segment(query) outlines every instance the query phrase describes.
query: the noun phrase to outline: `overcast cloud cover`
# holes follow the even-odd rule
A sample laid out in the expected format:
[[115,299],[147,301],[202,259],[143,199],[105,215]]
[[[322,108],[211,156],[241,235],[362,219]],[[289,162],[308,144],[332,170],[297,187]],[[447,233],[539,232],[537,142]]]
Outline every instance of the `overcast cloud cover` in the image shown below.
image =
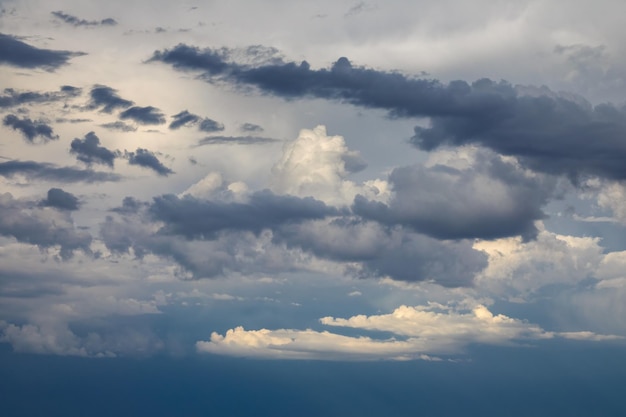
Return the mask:
[[[623,2],[495,1],[217,1],[211,2],[32,0],[0,0],[0,352],[2,389],[10,399],[6,415],[66,415],[124,415],[152,400],[153,415],[415,415],[420,405],[425,415],[623,415],[626,410],[615,385],[626,377],[622,359],[626,349],[626,55]],[[131,400],[113,383],[101,393],[116,406],[69,400],[81,386],[102,387],[134,368]],[[48,400],[26,402],[31,378]],[[168,373],[177,388],[188,378],[188,389],[155,387]],[[229,405],[221,399],[238,397],[241,404]],[[51,367],[46,379],[34,369]],[[64,374],[74,382],[58,386]],[[486,381],[482,392],[471,381]]]

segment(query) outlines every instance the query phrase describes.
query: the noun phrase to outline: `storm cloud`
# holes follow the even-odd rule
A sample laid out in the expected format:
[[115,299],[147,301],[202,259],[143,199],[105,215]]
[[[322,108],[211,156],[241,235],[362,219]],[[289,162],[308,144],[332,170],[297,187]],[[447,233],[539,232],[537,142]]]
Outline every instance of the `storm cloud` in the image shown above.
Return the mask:
[[75,52],[59,50],[41,49],[23,42],[16,37],[0,33],[0,64],[5,64],[30,69],[41,68],[52,71],[66,64],[70,58],[85,55],[83,52]]
[[20,132],[29,143],[33,144],[37,143],[36,139],[41,137],[41,143],[45,143],[51,140],[56,140],[60,137],[54,134],[52,127],[42,121],[34,121],[29,118],[20,118],[12,113],[4,117],[3,122],[4,125]]
[[264,93],[289,99],[310,97],[341,101],[362,107],[384,109],[393,117],[431,117],[430,127],[417,126],[411,142],[420,149],[429,151],[444,145],[460,146],[466,144],[476,144],[487,147],[503,155],[515,156],[527,166],[537,171],[551,174],[566,175],[575,181],[582,175],[592,175],[615,180],[626,180],[626,169],[622,162],[626,157],[626,148],[622,139],[626,134],[626,109],[609,104],[592,105],[579,97],[557,94],[545,88],[527,88],[514,86],[505,81],[497,82],[487,79],[481,79],[475,82],[455,81],[445,84],[436,80],[414,78],[395,72],[388,72],[354,66],[346,57],[339,58],[330,68],[312,69],[306,61],[268,64],[255,67],[227,61],[228,55],[219,50],[203,49],[180,44],[173,48],[155,52],[150,61],[161,61],[172,65],[175,69],[201,71],[209,80],[218,79],[237,85],[254,86]]
[[70,153],[75,155],[78,160],[88,165],[91,165],[95,163],[107,165],[113,167],[115,158],[119,155],[119,152],[112,151],[100,145],[100,139],[96,136],[94,132],[90,132],[85,135],[84,139],[75,138],[71,143],[70,148]]
[[220,131],[224,130],[224,125],[216,121],[206,117],[202,119],[200,116],[193,114],[186,110],[183,111],[171,117],[174,119],[169,125],[169,129],[177,129],[184,126],[197,126],[199,131],[207,132],[211,132]]

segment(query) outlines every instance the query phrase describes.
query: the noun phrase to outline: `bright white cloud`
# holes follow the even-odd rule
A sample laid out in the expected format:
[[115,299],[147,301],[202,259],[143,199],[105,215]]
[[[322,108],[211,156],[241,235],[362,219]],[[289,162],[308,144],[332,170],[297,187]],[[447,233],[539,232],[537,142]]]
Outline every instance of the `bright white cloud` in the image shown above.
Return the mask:
[[453,355],[462,353],[464,348],[474,343],[502,345],[523,341],[562,337],[568,339],[598,341],[622,339],[614,335],[598,335],[592,332],[570,332],[558,333],[546,331],[536,325],[500,314],[495,315],[482,305],[477,305],[469,312],[458,311],[451,307],[433,303],[425,306],[400,306],[390,314],[366,316],[362,315],[354,316],[347,319],[328,317],[320,319],[321,324],[330,326],[392,333],[394,337],[383,339],[364,336],[348,336],[326,331],[284,329],[272,330],[245,330],[242,326],[231,329],[224,335],[213,332],[209,341],[198,341],[195,346],[199,352],[244,357],[275,359],[358,360],[395,360],[430,359],[439,355]]

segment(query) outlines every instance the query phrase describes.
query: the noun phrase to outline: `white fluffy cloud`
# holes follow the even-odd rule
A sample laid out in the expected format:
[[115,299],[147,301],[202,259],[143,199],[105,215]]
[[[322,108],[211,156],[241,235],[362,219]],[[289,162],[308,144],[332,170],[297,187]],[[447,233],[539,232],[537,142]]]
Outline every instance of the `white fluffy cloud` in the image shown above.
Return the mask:
[[342,136],[327,136],[326,127],[321,125],[311,129],[302,129],[296,139],[288,142],[284,145],[283,153],[272,169],[272,189],[276,192],[304,197],[311,196],[333,205],[350,205],[357,194],[362,194],[370,198],[378,200],[385,200],[388,196],[389,191],[387,182],[382,180],[372,180],[359,185],[347,179],[350,173],[363,169],[366,165],[357,152],[348,149]]
[[485,305],[477,305],[470,311],[459,311],[452,307],[433,303],[425,306],[400,306],[389,314],[367,316],[359,315],[347,319],[328,317],[319,320],[324,325],[370,331],[392,332],[393,337],[380,339],[364,336],[347,336],[327,331],[283,329],[273,330],[245,330],[242,326],[231,329],[224,335],[213,332],[209,341],[198,341],[196,347],[199,352],[245,357],[276,359],[355,360],[391,360],[436,359],[438,355],[453,355],[462,353],[464,348],[474,343],[502,345],[527,340],[550,339],[556,337],[568,339],[596,341],[622,339],[618,335],[598,335],[592,332],[549,332],[536,325],[500,314],[494,315]]

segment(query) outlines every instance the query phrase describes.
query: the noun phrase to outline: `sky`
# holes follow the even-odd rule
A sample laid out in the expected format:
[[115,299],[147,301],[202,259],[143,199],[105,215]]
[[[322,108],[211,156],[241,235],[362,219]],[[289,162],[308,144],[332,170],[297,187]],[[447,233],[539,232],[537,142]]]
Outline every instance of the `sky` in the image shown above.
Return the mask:
[[414,1],[155,1],[0,0],[0,383],[6,416],[152,415],[305,416],[624,416],[621,386],[626,378],[626,107],[626,48],[623,21],[626,3],[542,0]]

